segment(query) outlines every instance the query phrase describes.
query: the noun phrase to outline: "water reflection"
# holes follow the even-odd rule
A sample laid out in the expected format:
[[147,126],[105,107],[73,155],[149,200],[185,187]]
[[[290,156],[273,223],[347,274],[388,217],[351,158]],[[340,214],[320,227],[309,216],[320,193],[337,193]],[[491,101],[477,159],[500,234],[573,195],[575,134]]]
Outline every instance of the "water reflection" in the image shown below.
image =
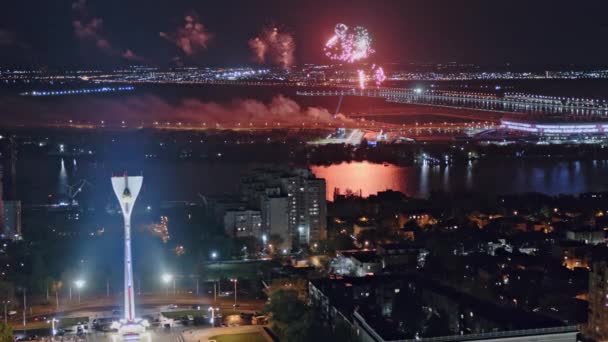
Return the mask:
[[399,191],[413,197],[428,197],[431,191],[469,191],[499,194],[533,192],[537,192],[553,195],[600,191],[608,191],[608,182],[604,182],[602,175],[608,174],[608,163],[604,161],[599,162],[589,161],[559,161],[548,159],[541,160],[483,160],[461,164],[455,164],[447,166],[432,166],[425,163],[417,166],[402,167],[389,164],[377,164],[366,162],[341,163],[329,166],[313,166],[312,170],[319,177],[327,179],[327,199],[332,200],[335,187],[343,193],[348,189],[356,193],[360,191],[365,196],[389,189]]
[[312,170],[315,175],[326,180],[326,195],[328,200],[333,200],[333,193],[336,188],[342,193],[349,191],[356,193],[360,192],[365,197],[378,192],[390,189],[401,191],[407,193],[409,189],[406,184],[405,177],[408,173],[408,168],[387,164],[376,164],[368,162],[359,162],[345,163],[336,164],[329,166],[313,166]]
[[60,170],[58,177],[58,193],[63,194],[65,194],[68,186],[68,177],[67,173],[64,159],[62,157],[61,161]]

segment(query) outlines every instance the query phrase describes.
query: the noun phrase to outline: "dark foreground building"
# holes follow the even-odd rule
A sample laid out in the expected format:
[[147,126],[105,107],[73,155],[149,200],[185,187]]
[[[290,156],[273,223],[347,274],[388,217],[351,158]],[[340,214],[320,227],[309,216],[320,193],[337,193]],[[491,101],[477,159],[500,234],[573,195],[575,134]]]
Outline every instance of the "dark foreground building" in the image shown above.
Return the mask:
[[358,340],[366,342],[401,341],[538,341],[576,342],[577,326],[566,326],[560,321],[540,315],[509,307],[499,306],[429,280],[404,275],[392,276],[351,277],[311,280],[309,287],[309,297],[312,305],[319,309],[323,320],[334,326],[338,323],[344,324],[350,328]]

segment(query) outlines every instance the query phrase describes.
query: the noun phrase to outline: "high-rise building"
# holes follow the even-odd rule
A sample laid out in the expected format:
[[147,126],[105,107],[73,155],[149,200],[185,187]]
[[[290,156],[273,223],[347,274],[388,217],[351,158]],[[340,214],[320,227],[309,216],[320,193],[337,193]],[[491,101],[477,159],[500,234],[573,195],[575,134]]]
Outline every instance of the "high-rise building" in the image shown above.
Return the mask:
[[265,196],[262,201],[262,211],[263,233],[268,240],[272,236],[278,236],[282,241],[281,245],[276,247],[280,249],[291,248],[291,239],[288,228],[289,227],[288,206],[288,197],[280,194],[270,194]]
[[324,239],[326,235],[326,185],[324,179],[317,178],[308,170],[297,170],[296,174],[292,176],[284,177],[281,180],[283,191],[287,194],[288,200],[288,229],[295,244],[303,245],[307,245],[314,241],[318,241]]
[[588,319],[587,324],[583,330],[583,334],[587,337],[591,338],[597,342],[608,341],[608,262],[602,261],[593,264],[591,268],[589,282],[588,305]]
[[224,219],[224,228],[227,235],[234,237],[261,237],[262,225],[261,211],[244,209],[245,210],[229,210],[225,212]]
[[0,201],[3,202],[2,214],[2,235],[1,233],[3,239],[12,239],[10,240],[20,239],[22,235],[21,219],[21,215],[22,211],[21,201],[15,200],[11,200],[7,201]]
[[268,239],[273,235],[279,235],[283,241],[280,249],[288,249],[295,246],[308,245],[312,242],[321,240],[326,237],[326,207],[325,180],[316,178],[309,169],[296,169],[284,167],[275,167],[271,168],[257,168],[252,170],[249,175],[245,177],[241,183],[241,192],[242,198],[250,207],[261,210],[262,226],[257,237],[261,239]]

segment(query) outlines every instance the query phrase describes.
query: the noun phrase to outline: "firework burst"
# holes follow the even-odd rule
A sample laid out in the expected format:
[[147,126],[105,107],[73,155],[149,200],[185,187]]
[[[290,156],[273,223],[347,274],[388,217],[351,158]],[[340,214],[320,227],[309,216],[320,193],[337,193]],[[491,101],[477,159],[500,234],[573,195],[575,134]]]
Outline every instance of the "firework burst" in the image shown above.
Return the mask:
[[[370,57],[375,51],[372,47],[372,39],[367,29],[361,26],[355,26],[352,30],[345,24],[340,23],[335,26],[333,35],[326,43],[324,49],[325,56],[332,60],[348,63],[353,63],[358,61],[362,61]],[[360,89],[365,89],[368,77],[373,80],[378,88],[386,79],[383,68],[374,64],[368,72],[362,69],[357,69],[357,76]]]
[[372,42],[370,34],[364,27],[358,26],[351,30],[344,24],[340,23],[336,25],[333,36],[326,42],[324,51],[326,56],[331,59],[349,63],[368,58],[374,51],[371,46]]

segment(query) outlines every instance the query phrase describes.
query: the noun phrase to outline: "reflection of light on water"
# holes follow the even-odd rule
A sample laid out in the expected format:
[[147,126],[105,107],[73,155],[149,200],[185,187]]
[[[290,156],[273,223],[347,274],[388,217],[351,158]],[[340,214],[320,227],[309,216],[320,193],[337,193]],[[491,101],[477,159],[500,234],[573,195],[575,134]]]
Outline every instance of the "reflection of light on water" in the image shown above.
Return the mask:
[[447,165],[446,165],[443,171],[443,184],[444,188],[443,191],[449,191],[450,187],[449,182],[449,168],[451,168]]
[[425,160],[422,164],[421,168],[420,179],[420,186],[419,191],[422,197],[428,197],[429,193],[429,165],[427,161]]
[[60,169],[58,182],[59,188],[59,193],[65,193],[65,191],[68,185],[68,180],[66,168],[64,159],[62,157],[61,162],[61,169]]
[[328,200],[333,200],[334,189],[338,188],[343,195],[348,189],[357,194],[360,192],[365,197],[383,191],[390,189],[407,193],[404,175],[408,174],[408,169],[389,164],[376,164],[368,162],[356,162],[350,163],[342,162],[344,163],[327,166],[312,166],[311,169],[317,177],[326,179],[326,196]]
[[472,185],[473,177],[472,173],[473,169],[473,165],[472,161],[469,160],[467,164],[466,171],[466,186],[467,190],[469,190],[473,188],[473,183]]

